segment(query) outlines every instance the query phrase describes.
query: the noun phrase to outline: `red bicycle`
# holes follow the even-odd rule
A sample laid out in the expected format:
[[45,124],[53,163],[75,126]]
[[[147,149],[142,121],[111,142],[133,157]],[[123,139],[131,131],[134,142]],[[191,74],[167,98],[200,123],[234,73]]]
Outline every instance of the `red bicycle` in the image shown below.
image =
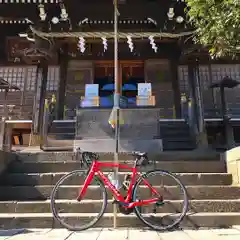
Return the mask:
[[[99,157],[97,154],[90,152],[82,152],[80,156],[82,165],[86,165],[89,170],[75,170],[65,175],[58,181],[53,190],[51,196],[51,209],[54,217],[61,225],[70,230],[75,231],[79,231],[87,229],[91,227],[97,223],[106,211],[108,199],[106,187],[111,191],[115,199],[113,203],[118,205],[119,211],[123,214],[129,214],[134,211],[138,218],[149,227],[155,230],[169,230],[177,226],[182,221],[188,210],[188,201],[186,189],[179,179],[173,174],[164,170],[154,170],[142,174],[138,172],[137,167],[149,165],[150,162],[146,153],[137,152],[133,152],[133,156],[136,157],[133,167],[125,165],[98,161]],[[131,174],[126,174],[121,187],[103,173],[100,168],[117,168],[131,171]],[[173,192],[173,197],[170,190],[170,198],[165,199],[160,192],[162,188],[156,185],[156,181],[162,177],[168,177],[167,184],[173,186],[173,190],[179,185],[181,192],[177,191]],[[66,185],[73,184],[71,189],[74,188],[74,183],[82,185],[80,190],[74,191],[75,197],[73,193],[68,193],[75,199],[72,201],[65,198],[66,191],[62,194],[58,191],[68,189]],[[173,202],[182,191],[183,197],[183,202],[176,207]],[[165,212],[171,212],[170,207],[177,208],[177,214],[169,217]],[[91,211],[100,205],[100,210],[98,214],[89,214],[89,207]],[[146,206],[153,208],[151,214],[148,209],[146,213],[142,209]],[[94,196],[93,191],[97,197],[102,197],[102,201],[93,200]],[[91,188],[89,200],[84,200],[89,189]],[[83,218],[74,222],[73,217],[83,216]],[[151,185],[150,181],[151,177],[157,177],[155,181]],[[83,207],[80,209],[78,204],[83,203]],[[140,197],[139,192],[143,193],[144,197]],[[56,208],[59,202],[61,209]],[[96,190],[100,190],[100,194],[96,194]],[[75,225],[82,221],[81,226]],[[148,199],[143,199],[149,193]],[[71,208],[69,214],[65,211]],[[93,220],[88,221],[93,215]],[[65,221],[70,219],[70,224]],[[168,217],[164,222],[164,216]],[[95,186],[90,186],[93,182]],[[76,213],[81,209],[81,213]],[[156,214],[155,218],[151,215]],[[77,204],[75,208],[73,203]],[[108,211],[111,212],[110,208]],[[145,215],[150,214],[150,216]]]

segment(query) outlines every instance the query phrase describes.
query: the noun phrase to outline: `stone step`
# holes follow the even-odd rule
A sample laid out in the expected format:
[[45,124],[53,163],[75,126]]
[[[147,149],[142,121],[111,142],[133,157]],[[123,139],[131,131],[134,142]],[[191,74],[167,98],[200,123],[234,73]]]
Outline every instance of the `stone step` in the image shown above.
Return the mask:
[[192,150],[196,148],[196,144],[194,142],[187,140],[189,141],[182,141],[182,140],[180,137],[179,140],[175,139],[172,139],[170,142],[167,138],[167,140],[163,139],[163,143],[162,144],[164,152],[166,150],[170,151],[181,150]]
[[[51,213],[33,213],[9,214],[0,214],[0,224],[3,229],[24,228],[61,228],[60,224],[55,221]],[[211,212],[207,213],[203,212],[199,212],[201,213],[188,214],[181,223],[178,227],[189,227],[193,228],[202,227],[228,227],[239,224],[240,220],[240,212],[217,213]],[[127,215],[117,214],[117,227],[142,227],[146,226],[133,214]],[[67,221],[73,224],[79,225],[79,223],[85,221],[89,224],[89,218],[94,216],[97,214],[81,213],[73,213],[65,215],[70,219]],[[113,214],[105,213],[102,218],[94,227],[113,227]],[[163,214],[157,214],[157,216],[161,218],[165,213]],[[172,216],[172,218],[176,215]]]
[[160,134],[166,134],[170,133],[168,134],[180,133],[184,134],[188,133],[189,135],[190,128],[189,130],[189,126],[186,125],[185,127],[185,125],[181,126],[170,126],[172,125],[168,126],[160,127]]
[[[189,212],[195,213],[200,212],[238,212],[240,208],[240,200],[234,199],[228,199],[224,200],[193,200],[189,201]],[[8,201],[4,202],[0,202],[0,213],[41,213],[45,212],[47,213],[51,212],[50,205],[50,199],[45,201],[32,201],[14,202]],[[57,200],[57,207],[63,210],[67,213],[97,213],[101,208],[102,204],[101,200],[91,200],[84,200],[79,203],[75,200]],[[182,200],[172,200],[170,201],[165,201],[164,205],[156,209],[158,213],[175,213],[182,210]],[[106,209],[106,213],[110,213],[114,211],[113,210],[112,200],[110,198]],[[143,211],[152,210],[152,204],[148,209],[145,205]]]
[[172,122],[171,120],[161,121],[163,119],[160,119],[160,126],[163,127],[173,127],[184,126],[188,126],[187,122],[183,120],[184,121],[179,121],[175,119],[172,119]]
[[[0,185],[9,186],[24,186],[47,185],[55,185],[60,178],[66,174],[66,172],[58,173],[25,173],[27,174],[21,173],[9,174],[3,175],[0,179]],[[232,175],[225,173],[177,173],[176,175],[181,181],[185,185],[232,185]],[[161,179],[159,176],[151,179],[151,184],[160,185],[162,180],[164,185],[176,185],[176,182],[168,177],[161,176]],[[65,184],[70,185],[75,185],[84,184],[85,178],[78,175],[73,176],[68,182],[65,182]],[[120,182],[124,181],[124,177],[125,177],[127,173],[119,172],[119,178]],[[103,172],[106,176],[110,172]]]
[[173,142],[174,144],[174,142],[179,143],[177,142],[182,143],[188,144],[192,142],[193,142],[193,138],[192,138],[189,136],[185,136],[181,134],[177,134],[174,136],[167,136],[160,138],[163,140],[163,144],[165,142],[169,142],[169,143]]
[[65,133],[70,133],[75,134],[76,130],[75,132],[75,128],[65,127],[61,127],[51,126],[50,130],[48,131],[51,133],[63,133],[67,134]]
[[187,139],[187,138],[189,139],[191,137],[190,132],[186,131],[175,131],[171,132],[167,131],[165,132],[161,132],[159,135],[161,136],[159,137],[163,139],[168,138],[178,138]]
[[[157,154],[153,154],[149,153],[149,159],[157,161],[191,161],[195,163],[198,161],[216,161],[220,159],[220,153],[211,150],[201,151],[196,150],[194,151],[169,151],[161,152]],[[73,152],[46,152],[40,151],[39,149],[32,147],[27,148],[20,152],[17,152],[17,159],[25,162],[29,161],[33,162],[40,161],[73,161]],[[113,153],[100,153],[100,161],[113,161],[114,156]],[[130,160],[134,159],[131,154],[123,153],[119,153],[119,160]]]
[[[18,186],[14,187],[4,186],[0,186],[0,201],[19,201],[44,200],[49,199],[52,191],[53,186]],[[206,199],[238,199],[240,195],[240,187],[234,186],[187,186],[187,188],[189,199],[197,200]],[[68,185],[66,186],[62,186],[62,188],[58,195],[60,199],[76,199],[76,198],[81,187],[73,185]],[[160,187],[156,187],[165,197],[167,199],[174,200],[178,200],[182,195],[179,187],[173,186],[164,186],[164,189]],[[86,199],[92,199],[99,200],[102,196],[101,192],[98,186],[91,185],[88,189]],[[139,191],[141,198],[149,197],[148,192],[145,187],[141,187]],[[111,198],[111,194],[108,194],[108,197]]]
[[[217,173],[226,172],[226,167],[224,162],[220,161],[165,161],[161,162],[156,162],[155,168],[153,164],[146,167],[142,167],[140,171],[148,171],[154,169],[152,168],[167,170],[167,171],[176,172],[212,173]],[[55,172],[69,172],[80,168],[80,162],[78,161],[37,161],[37,158],[36,161],[13,161],[9,166],[8,171],[14,173],[34,173]],[[121,164],[129,164],[129,166],[133,166],[133,161],[120,161]],[[105,168],[104,170],[108,171],[110,168]],[[123,171],[125,170],[120,170]]]

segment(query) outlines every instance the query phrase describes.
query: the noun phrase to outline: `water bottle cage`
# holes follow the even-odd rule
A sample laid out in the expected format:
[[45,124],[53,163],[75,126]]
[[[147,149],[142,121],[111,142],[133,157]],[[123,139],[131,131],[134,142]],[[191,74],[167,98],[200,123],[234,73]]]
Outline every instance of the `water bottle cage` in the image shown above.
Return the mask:
[[131,183],[131,175],[130,174],[126,174],[123,181],[122,185],[125,191],[126,190],[127,191],[128,190]]

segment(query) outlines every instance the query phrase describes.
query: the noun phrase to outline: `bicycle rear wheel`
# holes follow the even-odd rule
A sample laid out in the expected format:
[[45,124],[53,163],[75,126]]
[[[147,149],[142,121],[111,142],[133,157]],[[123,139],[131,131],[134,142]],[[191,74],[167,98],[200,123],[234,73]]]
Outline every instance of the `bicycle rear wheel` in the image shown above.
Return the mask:
[[101,181],[93,181],[93,185],[89,185],[86,193],[83,199],[79,202],[77,199],[80,190],[87,176],[86,171],[79,170],[75,170],[65,175],[58,181],[53,189],[51,196],[51,210],[55,219],[63,226],[68,229],[72,231],[78,231],[85,230],[91,227],[97,223],[100,219],[104,213],[107,205],[107,194],[106,189]]
[[[142,206],[138,206],[134,209],[137,216],[141,221],[151,228],[155,230],[161,231],[173,229],[175,227],[182,221],[188,210],[188,201],[187,192],[185,187],[177,177],[173,174],[166,171],[160,170],[156,170],[148,172],[141,177],[137,182],[133,190],[133,201],[138,201],[156,198],[162,198],[162,200],[158,202]],[[159,195],[153,194],[150,188],[144,184],[143,179],[144,179],[152,186],[158,191]],[[163,181],[160,181],[162,176],[167,185],[168,186],[162,187],[162,185]],[[167,195],[164,195],[163,190],[168,190]],[[177,199],[182,193],[182,201]],[[175,208],[176,214],[173,215],[173,211]],[[148,194],[152,196],[147,196]],[[179,187],[179,190],[176,188]]]

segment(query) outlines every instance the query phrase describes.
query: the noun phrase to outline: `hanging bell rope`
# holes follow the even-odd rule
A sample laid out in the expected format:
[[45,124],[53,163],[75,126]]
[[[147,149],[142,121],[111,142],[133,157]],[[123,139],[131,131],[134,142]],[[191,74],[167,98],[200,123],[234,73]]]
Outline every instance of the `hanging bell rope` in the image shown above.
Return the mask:
[[[112,32],[48,32],[50,33],[37,30],[34,27],[30,26],[30,31],[31,29],[32,33],[42,38],[99,38],[101,39],[104,35],[104,38],[108,39],[110,38],[114,38],[114,33]],[[177,38],[187,36],[194,34],[194,31],[186,31],[188,32],[174,33],[154,32],[134,32],[130,33],[124,32],[119,32],[118,35],[119,39],[127,39],[127,37],[136,38],[134,39],[144,38],[148,38],[149,36],[153,36],[156,38]]]

